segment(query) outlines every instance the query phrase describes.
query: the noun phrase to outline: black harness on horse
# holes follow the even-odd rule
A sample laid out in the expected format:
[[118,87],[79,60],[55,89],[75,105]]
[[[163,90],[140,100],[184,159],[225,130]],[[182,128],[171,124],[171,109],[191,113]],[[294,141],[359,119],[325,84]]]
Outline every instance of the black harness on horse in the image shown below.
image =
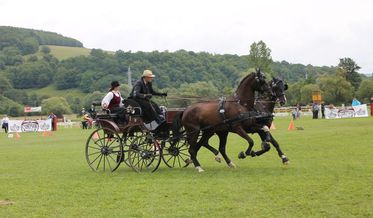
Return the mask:
[[[219,98],[218,109],[218,113],[222,120],[222,124],[228,124],[231,129],[233,124],[240,123],[253,118],[253,122],[260,123],[264,123],[273,118],[273,115],[268,113],[262,112],[255,110],[256,109],[247,112],[241,113],[237,116],[232,118],[226,119],[224,106],[226,101],[226,97],[221,97]],[[211,128],[214,126],[210,126],[207,128],[203,128],[206,129]],[[217,125],[222,125],[220,124],[219,124]]]

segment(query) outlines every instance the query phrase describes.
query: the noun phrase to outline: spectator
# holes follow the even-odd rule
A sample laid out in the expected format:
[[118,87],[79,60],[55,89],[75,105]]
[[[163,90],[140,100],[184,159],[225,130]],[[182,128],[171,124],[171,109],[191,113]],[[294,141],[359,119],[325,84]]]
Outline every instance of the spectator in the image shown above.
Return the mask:
[[323,101],[321,104],[321,107],[322,119],[325,119],[325,105]]
[[55,124],[57,117],[58,116],[54,115],[51,111],[48,117],[48,119],[51,119],[51,123],[52,131],[55,131],[56,129],[56,125]]
[[88,122],[90,119],[87,113],[86,113],[81,117],[82,129],[88,129]]
[[357,106],[362,104],[355,98],[353,98],[352,102],[352,106]]
[[297,117],[297,109],[296,108],[297,107],[293,108],[292,113],[292,117],[294,121]]
[[299,103],[297,103],[296,110],[296,116],[299,120],[301,112],[301,107]]
[[8,133],[8,127],[9,119],[7,115],[5,115],[2,120],[2,128],[4,129],[5,133]]
[[318,119],[319,107],[318,103],[314,102],[313,104],[312,102],[312,109],[313,115],[313,119]]
[[95,119],[97,114],[95,110],[95,108],[93,104],[92,104],[90,109],[88,110],[89,116],[93,119]]

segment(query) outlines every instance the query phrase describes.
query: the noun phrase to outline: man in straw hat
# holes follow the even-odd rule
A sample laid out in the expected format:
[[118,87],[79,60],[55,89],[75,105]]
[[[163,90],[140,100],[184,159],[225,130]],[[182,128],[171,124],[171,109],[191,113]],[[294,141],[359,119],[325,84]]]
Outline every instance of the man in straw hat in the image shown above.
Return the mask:
[[111,83],[111,87],[109,90],[109,91],[103,99],[101,103],[102,108],[110,110],[110,113],[115,113],[119,115],[119,121],[123,121],[125,120],[125,116],[124,112],[125,108],[123,106],[123,102],[122,104],[123,99],[121,96],[120,89],[120,85],[118,81],[112,81]]
[[158,124],[162,123],[164,120],[164,118],[160,116],[162,112],[158,105],[154,102],[149,99],[151,99],[153,95],[158,96],[167,96],[167,93],[160,93],[155,91],[152,87],[152,83],[153,79],[155,76],[152,72],[151,70],[145,70],[143,73],[142,77],[135,83],[129,97],[139,103],[143,111],[145,121],[151,121],[155,120]]

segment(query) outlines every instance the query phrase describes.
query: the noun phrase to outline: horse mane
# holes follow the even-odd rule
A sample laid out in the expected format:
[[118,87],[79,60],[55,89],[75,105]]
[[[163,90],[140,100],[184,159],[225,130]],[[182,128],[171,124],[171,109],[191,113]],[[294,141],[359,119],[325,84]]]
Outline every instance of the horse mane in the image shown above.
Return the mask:
[[256,73],[253,72],[249,74],[242,79],[237,88],[238,89],[246,79]]

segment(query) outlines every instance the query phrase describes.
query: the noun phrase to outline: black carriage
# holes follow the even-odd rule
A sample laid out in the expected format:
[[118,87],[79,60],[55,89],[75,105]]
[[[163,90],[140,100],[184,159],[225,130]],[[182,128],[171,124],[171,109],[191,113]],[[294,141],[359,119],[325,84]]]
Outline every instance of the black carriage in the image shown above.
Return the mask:
[[[170,168],[187,166],[190,162],[187,140],[184,136],[175,138],[172,132],[172,122],[177,113],[183,110],[179,108],[167,109],[161,105],[166,121],[156,128],[150,123],[144,123],[142,116],[142,109],[138,103],[130,99],[123,100],[125,111],[125,121],[119,118],[119,114],[113,114],[108,110],[98,111],[95,121],[98,127],[90,135],[86,143],[86,158],[89,166],[95,171],[115,171],[120,165],[123,162],[137,172],[144,171],[154,172],[159,167],[161,160]],[[94,102],[93,106],[101,106],[99,102]]]

